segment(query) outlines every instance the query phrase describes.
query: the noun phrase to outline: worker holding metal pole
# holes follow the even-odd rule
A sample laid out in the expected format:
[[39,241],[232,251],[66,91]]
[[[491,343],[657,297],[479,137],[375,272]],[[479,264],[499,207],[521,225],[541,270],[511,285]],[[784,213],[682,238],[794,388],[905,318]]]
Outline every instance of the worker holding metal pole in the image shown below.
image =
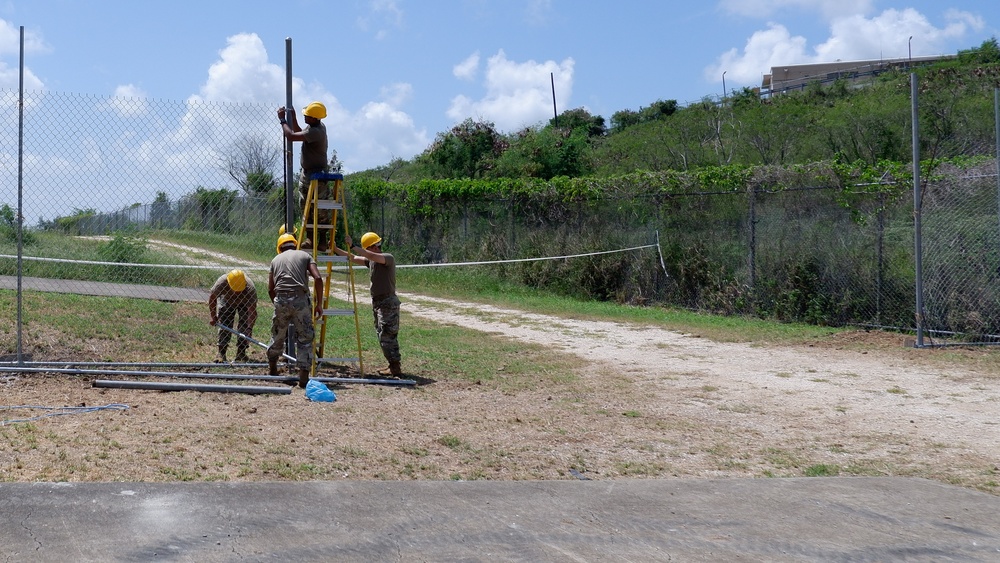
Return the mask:
[[[218,327],[218,353],[215,363],[226,363],[228,345],[231,339],[231,333],[217,325],[236,326],[241,333],[251,336],[257,317],[257,302],[258,298],[255,286],[242,270],[235,269],[218,278],[210,290],[208,301],[210,316],[209,325]],[[250,362],[247,353],[248,341],[237,338],[235,362]],[[238,317],[238,325],[233,323]]]
[[[313,342],[314,336],[313,315],[322,315],[322,297],[324,293],[324,281],[311,254],[296,248],[297,242],[293,235],[286,233],[279,237],[276,246],[277,256],[272,260],[269,272],[268,293],[274,305],[274,314],[272,318],[271,341],[267,353],[270,375],[277,375],[277,361],[282,355],[290,324],[293,329],[296,348],[295,358],[301,387],[306,388],[313,365]],[[312,277],[315,307],[310,297],[308,279]]]

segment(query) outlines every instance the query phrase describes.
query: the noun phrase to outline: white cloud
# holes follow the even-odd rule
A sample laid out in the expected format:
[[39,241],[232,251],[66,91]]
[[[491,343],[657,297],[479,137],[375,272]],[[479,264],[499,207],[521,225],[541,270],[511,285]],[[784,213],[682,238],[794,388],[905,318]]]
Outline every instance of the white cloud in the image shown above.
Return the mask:
[[[335,95],[320,84],[308,84],[298,78],[292,78],[292,98],[300,115],[302,107],[315,100],[326,104],[328,115],[324,122],[328,130],[330,149],[336,150],[347,171],[360,170],[386,163],[394,156],[409,158],[425,149],[430,142],[425,130],[417,128],[412,118],[402,108],[413,97],[412,85],[404,83],[393,83],[381,88],[381,100],[368,102],[356,111],[344,107]],[[220,57],[209,69],[208,78],[197,95],[191,97],[190,101],[273,103],[275,109],[285,101],[285,70],[271,61],[261,39],[255,34],[240,34],[228,38],[226,47],[219,53]],[[188,115],[176,137],[191,138],[205,135],[199,128],[211,127],[218,129],[235,126],[221,121],[217,115]]]
[[[17,90],[20,82],[19,74],[19,61],[21,40],[20,29],[7,21],[0,19],[0,57],[6,58],[10,55],[15,64],[10,65],[0,60],[0,88]],[[24,50],[26,54],[35,53],[46,53],[52,50],[41,35],[25,28],[24,35]],[[25,91],[36,91],[44,88],[44,82],[33,73],[29,67],[25,65],[23,79]]]
[[374,29],[376,39],[381,40],[386,38],[389,33],[389,28],[400,28],[403,26],[404,12],[399,6],[396,0],[369,0],[369,14],[358,17],[356,22],[359,29],[366,32],[370,32]]
[[407,83],[395,83],[388,86],[382,87],[380,91],[381,98],[392,106],[397,107],[401,106],[412,97],[413,89],[412,85]]
[[132,84],[117,86],[112,99],[109,103],[112,109],[124,117],[131,118],[146,114],[148,110],[148,105],[145,92]]
[[532,60],[521,63],[508,60],[502,50],[487,60],[484,88],[486,92],[480,100],[474,100],[462,94],[453,98],[447,112],[448,117],[457,123],[467,118],[491,120],[500,131],[512,131],[548,119],[552,109],[550,73],[555,82],[557,107],[566,107],[572,94],[574,63],[573,58],[568,58],[559,63],[552,61],[537,62]]
[[465,80],[473,80],[478,72],[480,57],[480,53],[477,51],[461,62],[453,67],[453,74],[458,78]]
[[[201,88],[199,97],[207,101],[224,102],[271,102],[284,99],[285,83],[285,70],[269,61],[267,52],[261,39],[254,33],[243,33],[227,38],[227,46],[219,52],[220,58],[208,68],[208,79]],[[301,81],[297,84],[293,83],[293,90],[302,86]]]
[[418,130],[410,116],[390,102],[368,102],[348,123],[349,135],[355,142],[347,156],[338,147],[338,154],[345,163],[346,171],[356,171],[388,163],[393,157],[408,158],[423,151],[431,143],[426,130]]
[[[5,20],[0,19],[0,56],[11,54],[18,55],[20,51],[20,28]],[[49,52],[53,49],[44,41],[42,35],[26,28],[24,32],[24,48],[26,53],[42,53]]]
[[553,11],[552,4],[552,0],[529,0],[526,7],[525,18],[527,24],[535,26],[540,26],[547,23]]
[[[946,15],[947,22],[944,27],[936,27],[921,13],[911,8],[901,10],[889,9],[871,17],[858,13],[838,15],[830,19],[828,37],[811,49],[805,37],[792,34],[783,24],[769,21],[765,30],[754,32],[747,41],[742,51],[734,48],[720,55],[715,63],[704,70],[704,78],[711,82],[720,82],[723,71],[733,84],[758,85],[763,74],[769,72],[773,66],[842,60],[849,60],[905,58],[910,55],[922,55],[943,54],[950,40],[962,38],[971,30],[980,30],[984,25],[981,18],[967,12],[951,10]],[[833,11],[828,2],[810,2],[806,0],[753,0],[754,4],[776,7],[792,5],[812,6],[818,9]],[[722,5],[736,4],[736,0],[725,0]],[[846,1],[848,5],[869,3]]]

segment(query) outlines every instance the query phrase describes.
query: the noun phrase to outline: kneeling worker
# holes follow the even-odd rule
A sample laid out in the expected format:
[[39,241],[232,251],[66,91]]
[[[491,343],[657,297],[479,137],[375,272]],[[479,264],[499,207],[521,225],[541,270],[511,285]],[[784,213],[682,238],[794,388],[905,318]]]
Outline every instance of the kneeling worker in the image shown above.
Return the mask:
[[[252,280],[248,279],[242,270],[235,269],[219,277],[210,290],[208,305],[210,312],[210,326],[216,326],[220,323],[248,337],[252,337],[253,330],[257,317],[257,293]],[[215,363],[227,363],[226,354],[231,337],[231,332],[220,328],[218,332],[218,354]],[[246,352],[250,341],[243,338],[237,338],[235,362],[250,362]],[[238,314],[238,325],[233,324]]]
[[[311,253],[296,249],[297,241],[293,235],[287,233],[279,236],[276,247],[277,255],[271,262],[268,283],[268,293],[274,305],[274,313],[272,319],[271,340],[267,353],[270,375],[278,375],[277,361],[283,355],[289,323],[294,326],[296,345],[296,362],[300,386],[304,388],[308,382],[313,360],[313,342],[314,336],[313,315],[322,315],[323,280]],[[309,276],[313,278],[316,301],[314,309],[311,304],[308,283]]]
[[348,249],[356,249],[356,256],[335,246],[333,251],[339,255],[349,257],[354,263],[370,268],[370,288],[375,328],[383,354],[389,364],[387,368],[377,370],[380,375],[402,376],[400,347],[398,342],[400,302],[396,294],[395,263],[394,256],[381,250],[382,237],[373,232],[367,232],[361,238],[360,247],[355,247],[350,236],[344,236]]

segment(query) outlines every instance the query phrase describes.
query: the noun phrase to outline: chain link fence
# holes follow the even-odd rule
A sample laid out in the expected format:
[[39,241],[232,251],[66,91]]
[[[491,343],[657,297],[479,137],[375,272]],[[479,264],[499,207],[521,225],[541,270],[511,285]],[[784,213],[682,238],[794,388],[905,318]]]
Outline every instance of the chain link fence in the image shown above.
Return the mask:
[[995,164],[990,164],[961,170],[949,169],[938,171],[921,191],[922,221],[922,280],[923,324],[931,341],[957,338],[964,342],[1000,343],[1000,205]]
[[[353,231],[378,230],[403,265],[539,258],[586,254],[578,258],[487,265],[499,276],[588,297],[646,304],[658,303],[731,314],[754,315],[824,324],[913,330],[916,317],[913,201],[908,187],[858,197],[849,210],[839,199],[842,187],[821,184],[773,191],[767,186],[735,186],[724,193],[663,194],[589,202],[531,201],[522,196],[466,201],[415,212],[398,198],[353,201],[347,180],[347,202]],[[0,91],[4,162],[0,195],[0,279],[11,289],[18,270],[18,168],[23,167],[20,197],[24,220],[20,267],[26,287],[86,292],[98,285],[105,295],[135,295],[170,300],[166,287],[204,297],[212,283],[231,268],[245,269],[262,294],[278,228],[284,221],[282,138],[269,105],[135,100],[47,92],[27,94],[24,107],[23,148],[19,163],[17,92]],[[1000,332],[1000,233],[995,160],[974,166],[936,169],[923,190],[924,322],[929,334],[992,342]],[[7,354],[16,349],[13,313],[4,317],[0,348]],[[5,311],[15,298],[9,289],[0,289]],[[635,251],[604,254],[591,253],[638,247]]]

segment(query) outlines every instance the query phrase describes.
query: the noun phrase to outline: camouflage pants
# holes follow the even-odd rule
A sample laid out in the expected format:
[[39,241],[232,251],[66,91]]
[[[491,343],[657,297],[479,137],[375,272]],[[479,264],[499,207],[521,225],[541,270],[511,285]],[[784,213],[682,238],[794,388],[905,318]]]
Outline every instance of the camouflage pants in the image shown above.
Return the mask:
[[294,333],[296,341],[296,364],[299,369],[311,369],[313,361],[313,346],[314,332],[311,300],[308,294],[294,297],[277,296],[274,300],[274,313],[272,319],[271,342],[267,349],[268,360],[280,358],[284,351],[288,328],[290,324],[294,327]]
[[401,362],[401,357],[398,339],[400,312],[400,302],[397,296],[392,295],[378,300],[373,300],[373,309],[374,325],[384,357],[390,362]]
[[[239,332],[249,337],[252,337],[253,326],[249,322],[249,305],[237,306],[233,306],[223,305],[218,308],[218,322]],[[218,334],[218,348],[220,352],[225,353],[232,336],[230,332],[223,329],[219,329]],[[245,356],[249,343],[248,341],[242,338],[237,338],[236,344],[238,356]],[[239,326],[233,324],[238,314]]]

